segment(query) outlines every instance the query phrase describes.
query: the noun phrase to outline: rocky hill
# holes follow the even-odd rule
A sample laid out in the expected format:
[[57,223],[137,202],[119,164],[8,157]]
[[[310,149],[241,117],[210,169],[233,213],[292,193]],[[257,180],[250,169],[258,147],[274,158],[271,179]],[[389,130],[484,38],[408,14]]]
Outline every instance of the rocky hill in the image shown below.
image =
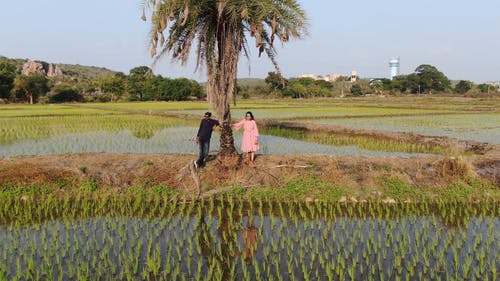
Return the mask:
[[0,60],[6,60],[12,62],[16,64],[20,73],[25,74],[33,72],[43,73],[50,77],[65,76],[86,80],[87,79],[92,80],[104,76],[116,73],[118,72],[101,67],[91,66],[85,66],[77,64],[73,64],[51,63],[37,60],[25,59],[14,59],[5,57],[0,55]]
[[23,64],[22,67],[21,74],[24,75],[28,75],[32,73],[39,73],[45,75],[49,77],[54,77],[61,76],[64,74],[63,73],[58,66],[52,63],[49,63],[29,60]]

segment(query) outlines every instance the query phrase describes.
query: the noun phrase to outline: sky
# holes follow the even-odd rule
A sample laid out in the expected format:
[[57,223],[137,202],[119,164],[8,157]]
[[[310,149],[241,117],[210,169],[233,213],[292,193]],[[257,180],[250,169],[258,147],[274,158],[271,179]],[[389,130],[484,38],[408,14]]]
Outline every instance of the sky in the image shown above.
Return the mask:
[[[308,74],[320,75],[337,74],[348,75],[354,70],[363,78],[390,78],[388,61],[394,57],[400,57],[400,74],[411,74],[420,64],[429,64],[436,67],[452,80],[469,80],[479,83],[490,81],[500,81],[500,23],[497,19],[500,15],[500,0],[422,0],[418,1],[400,0],[361,0],[355,1],[299,0],[308,17],[308,35],[299,40],[293,40],[284,45],[274,42],[278,53],[277,57],[283,76],[288,78]],[[148,40],[149,22],[141,22],[141,0],[30,0],[16,1],[0,0],[2,13],[0,20],[0,55],[13,58],[40,60],[52,63],[76,64],[103,67],[128,74],[130,69],[141,65],[152,66],[153,61],[149,54]],[[166,56],[152,68],[154,72],[168,78],[187,77],[201,82],[206,81],[206,73],[195,71],[194,57],[185,67],[173,62]],[[265,78],[274,68],[266,56],[258,57],[258,49],[251,48],[251,60],[241,57],[238,77]]]

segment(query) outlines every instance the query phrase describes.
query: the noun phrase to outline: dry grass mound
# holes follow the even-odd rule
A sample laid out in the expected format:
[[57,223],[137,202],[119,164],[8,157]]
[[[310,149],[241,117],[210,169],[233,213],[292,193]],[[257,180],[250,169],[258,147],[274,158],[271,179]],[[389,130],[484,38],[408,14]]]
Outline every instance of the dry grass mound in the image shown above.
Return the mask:
[[209,160],[205,169],[195,170],[191,163],[196,159],[195,155],[138,154],[98,153],[71,154],[0,159],[0,184],[8,183],[21,185],[41,183],[56,183],[77,184],[82,181],[91,180],[103,188],[111,188],[119,193],[132,186],[146,186],[150,183],[159,184],[176,189],[180,192],[195,195],[221,189],[226,189],[237,186],[247,189],[264,187],[278,188],[289,180],[304,177],[315,177],[328,184],[348,189],[351,194],[360,195],[383,191],[387,180],[398,179],[418,188],[429,189],[449,186],[460,179],[479,178],[488,180],[498,185],[498,170],[500,163],[498,159],[486,157],[462,158],[446,158],[432,157],[410,158],[376,157],[339,157],[304,155],[297,156],[289,155],[257,155],[255,169],[241,164],[236,156],[233,165],[222,165],[219,158]]

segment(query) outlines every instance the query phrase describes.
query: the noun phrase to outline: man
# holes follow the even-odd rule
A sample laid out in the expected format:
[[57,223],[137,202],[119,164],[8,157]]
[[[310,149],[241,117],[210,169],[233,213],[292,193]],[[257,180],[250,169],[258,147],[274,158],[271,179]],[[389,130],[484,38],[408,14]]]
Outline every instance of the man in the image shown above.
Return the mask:
[[206,112],[203,119],[201,121],[197,135],[195,140],[199,145],[199,156],[198,160],[194,161],[195,168],[199,168],[204,167],[205,163],[205,158],[209,155],[210,141],[212,133],[216,126],[220,126],[219,120],[211,119],[211,112]]

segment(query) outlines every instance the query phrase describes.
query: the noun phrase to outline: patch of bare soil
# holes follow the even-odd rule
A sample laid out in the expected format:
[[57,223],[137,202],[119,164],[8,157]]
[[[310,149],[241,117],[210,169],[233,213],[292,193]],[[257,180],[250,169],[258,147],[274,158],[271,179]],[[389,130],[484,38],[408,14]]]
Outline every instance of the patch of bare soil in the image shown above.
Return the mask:
[[434,188],[445,187],[462,177],[478,177],[487,179],[499,186],[500,157],[497,152],[466,158],[450,158],[428,157],[415,158],[369,157],[339,157],[303,155],[297,156],[271,155],[258,155],[256,159],[256,167],[252,168],[235,162],[233,166],[224,166],[215,158],[208,162],[205,169],[195,170],[191,163],[196,159],[196,155],[146,154],[90,153],[41,156],[37,157],[19,157],[7,159],[0,159],[0,185],[7,182],[21,184],[41,183],[78,182],[86,180],[95,180],[102,186],[109,186],[120,192],[129,187],[147,182],[153,182],[163,184],[193,195],[197,192],[207,193],[208,191],[231,186],[241,186],[247,188],[262,186],[272,187],[277,186],[292,178],[304,176],[316,176],[326,182],[364,192],[368,189],[379,190],[384,179],[396,177],[421,188]]

